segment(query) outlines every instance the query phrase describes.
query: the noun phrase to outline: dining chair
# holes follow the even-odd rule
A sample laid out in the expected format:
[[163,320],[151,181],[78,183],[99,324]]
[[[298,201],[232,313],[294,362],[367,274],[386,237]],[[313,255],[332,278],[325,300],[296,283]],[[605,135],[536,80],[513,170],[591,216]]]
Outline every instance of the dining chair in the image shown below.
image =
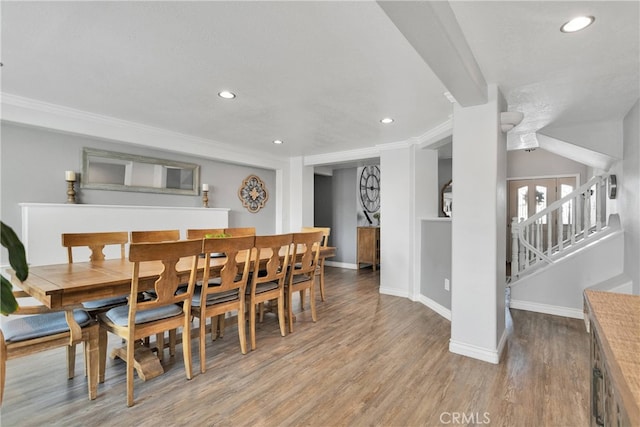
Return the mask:
[[[187,239],[200,239],[216,237],[227,237],[223,228],[213,228],[209,229],[187,229],[186,231]],[[211,319],[211,338],[213,342],[219,337],[223,337],[224,333],[224,326],[225,320],[224,315],[221,315]],[[214,285],[220,283],[220,278],[209,278],[209,284]],[[201,285],[201,281],[196,283],[196,288]]]
[[[17,310],[9,316],[9,320],[5,320],[0,331],[0,405],[2,404],[6,374],[6,361],[59,347],[70,347],[81,342],[86,344],[91,340],[93,344],[88,351],[97,353],[98,335],[98,322],[85,311],[80,309],[65,311],[53,311],[42,305],[27,305],[23,301]],[[25,291],[15,290],[12,295],[18,300],[30,297]],[[72,332],[67,321],[67,316],[72,317],[78,326]],[[95,388],[92,397],[91,382],[91,372],[88,376],[89,386],[89,399],[95,398]],[[74,366],[69,365],[68,378],[72,379],[74,375]],[[93,364],[90,368],[94,373],[93,377],[97,378],[97,364]]]
[[237,227],[233,228],[226,228],[224,229],[224,233],[228,235],[233,237],[250,236],[255,236],[256,232],[255,227]]
[[[128,242],[128,234],[125,230],[121,232],[99,232],[77,233],[65,233],[61,234],[62,247],[67,248],[68,264],[74,263],[73,252],[74,248],[87,248],[90,252],[89,261],[93,262],[97,262],[105,260],[104,247],[110,245],[120,245],[120,258],[125,259],[125,246]],[[126,296],[118,295],[114,295],[96,300],[83,302],[82,304],[85,310],[95,317],[99,313],[116,306],[126,304],[127,300]],[[67,349],[67,360],[70,372],[75,368],[76,345],[72,344]]]
[[[130,232],[130,239],[131,243],[155,243],[172,241],[176,241],[180,240],[180,231],[176,229],[172,230],[155,230],[133,231]],[[173,330],[169,332],[169,340],[170,356],[175,356],[176,331]],[[158,348],[164,348],[164,333],[156,334],[156,344]],[[142,298],[154,298],[153,291],[146,291],[140,294]],[[145,345],[149,346],[149,337],[144,338]],[[186,284],[182,283],[181,287],[186,288]]]
[[320,246],[323,236],[323,231],[317,231],[313,232],[292,233],[292,258],[291,265],[288,272],[288,276],[285,286],[286,301],[288,313],[289,332],[293,332],[293,312],[292,308],[293,296],[295,292],[305,291],[309,288],[310,298],[309,298],[313,323],[316,322],[315,289],[315,273],[318,265]]
[[175,241],[180,240],[180,230],[152,230],[150,231],[131,231],[130,239],[131,243],[154,243],[160,242]]
[[[316,270],[316,276],[319,276],[319,285],[320,291],[321,301],[325,302],[325,282],[324,267],[325,261],[324,257],[320,257],[318,262],[318,266]],[[323,236],[322,241],[320,247],[328,247],[328,243],[331,229],[330,227],[302,227],[301,231],[306,232],[323,231]],[[304,304],[304,295],[301,295],[301,303]]]
[[[205,342],[206,319],[225,316],[227,312],[237,311],[238,332],[242,354],[246,354],[246,338],[244,313],[245,305],[245,291],[250,269],[250,252],[254,245],[254,236],[246,236],[242,237],[214,238],[204,239],[202,251],[205,257],[202,284],[194,293],[192,304],[192,315],[199,318],[199,347],[201,372],[204,373],[206,369]],[[223,253],[224,257],[214,258],[219,265],[219,271],[216,275],[220,280],[211,284],[210,280],[212,265],[212,254]]]
[[[246,289],[246,302],[249,307],[251,349],[256,350],[256,307],[268,301],[277,300],[278,314],[278,319],[281,335],[286,336],[285,317],[284,313],[285,303],[284,286],[287,275],[290,248],[292,243],[292,234],[281,234],[269,236],[256,236],[252,257],[254,268],[250,283]],[[268,257],[264,263],[264,268],[259,268],[264,257]]]
[[[135,345],[137,341],[154,334],[159,334],[182,327],[182,340],[184,364],[187,380],[192,378],[191,337],[191,302],[194,292],[199,256],[202,251],[202,240],[184,240],[183,241],[148,243],[132,243],[129,248],[129,259],[133,264],[130,297],[127,305],[116,307],[98,316],[100,324],[99,340],[100,356],[100,378],[104,378],[107,341],[107,331],[126,340],[127,396],[127,406],[134,405],[134,363]],[[144,301],[138,301],[137,296],[140,289],[139,277],[141,268],[150,269],[149,261],[157,263],[159,275],[153,284],[155,298]],[[184,292],[176,292],[183,281],[176,266],[182,258],[186,258],[190,264],[188,286]],[[158,347],[158,355],[165,349]]]

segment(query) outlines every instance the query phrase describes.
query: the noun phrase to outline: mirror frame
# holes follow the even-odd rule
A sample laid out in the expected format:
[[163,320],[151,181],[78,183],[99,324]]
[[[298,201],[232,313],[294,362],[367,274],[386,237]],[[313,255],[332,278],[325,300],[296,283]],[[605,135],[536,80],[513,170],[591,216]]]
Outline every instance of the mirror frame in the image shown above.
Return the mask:
[[451,217],[452,211],[452,206],[449,206],[449,211],[445,211],[445,193],[447,193],[451,194],[450,198],[452,201],[452,180],[450,180],[441,188],[440,195],[440,209],[442,213],[445,217]]
[[[111,190],[118,191],[143,192],[167,194],[190,195],[199,195],[200,166],[196,164],[131,154],[108,151],[84,147],[83,154],[81,182],[81,188],[88,189]],[[123,184],[88,182],[90,163],[90,158],[94,157],[104,158],[110,160],[120,160],[124,162],[149,164],[172,168],[177,168],[191,170],[193,178],[192,188],[186,189],[159,187],[141,186]]]

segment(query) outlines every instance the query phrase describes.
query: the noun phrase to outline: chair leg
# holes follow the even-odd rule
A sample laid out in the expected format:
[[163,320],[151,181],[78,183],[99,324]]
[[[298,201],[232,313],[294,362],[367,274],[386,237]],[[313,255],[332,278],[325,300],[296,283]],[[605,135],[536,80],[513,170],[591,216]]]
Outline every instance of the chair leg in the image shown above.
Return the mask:
[[[193,377],[192,368],[192,357],[191,340],[190,321],[188,317],[185,317],[185,323],[183,329],[183,341],[182,339],[183,347],[183,356],[185,368],[185,373],[188,380],[189,380]],[[177,332],[174,328],[173,333]]]
[[133,406],[134,402],[134,363],[135,341],[130,339],[128,341],[127,339],[126,372],[127,398],[127,406],[129,407]]
[[[201,373],[205,373],[206,369],[206,360],[205,349],[206,341],[205,343],[206,335],[206,318],[202,317],[205,313],[201,312],[200,315],[199,342],[200,369]],[[216,327],[217,321],[217,317],[213,317],[211,320],[212,336],[212,340],[214,335],[213,332]],[[183,334],[183,343],[184,341],[184,331]]]
[[303,312],[304,310],[305,303],[304,305],[306,290],[305,291],[304,289],[299,291],[300,299],[300,307]]
[[[250,321],[250,332],[251,350],[255,350],[256,348],[256,304],[250,304],[249,323]],[[262,312],[262,303],[260,303],[261,308],[260,312]]]
[[106,357],[108,341],[108,335],[107,330],[101,327],[99,330],[98,340],[99,344],[99,383],[104,383],[105,378],[106,362]]
[[75,369],[76,344],[72,344],[72,345],[67,346],[67,359],[68,375],[68,379],[74,379]]
[[322,266],[320,272],[320,287],[321,301],[324,302],[325,302],[325,283],[324,270],[324,266]]
[[238,321],[238,331],[240,343],[241,350],[242,354],[247,354],[246,341],[246,325],[244,311],[243,307],[245,303],[242,303],[238,309],[237,319]]
[[281,294],[279,298],[278,299],[278,317],[281,335],[283,338],[286,334],[285,318],[284,309],[284,294]]
[[162,363],[163,362],[164,354],[164,332],[156,334],[156,338],[157,356],[161,362]]
[[173,329],[169,331],[169,341],[170,357],[175,357],[175,350],[177,339],[177,329]]
[[221,339],[222,338],[224,337],[225,323],[225,319],[226,315],[224,314],[222,314],[218,316],[218,335]]
[[288,290],[287,295],[287,305],[288,313],[287,313],[289,328],[289,333],[293,333],[293,318],[292,301],[292,297],[293,291]]
[[315,294],[315,279],[314,279],[311,284],[310,289],[310,302],[312,317],[313,322],[317,321],[316,315]]

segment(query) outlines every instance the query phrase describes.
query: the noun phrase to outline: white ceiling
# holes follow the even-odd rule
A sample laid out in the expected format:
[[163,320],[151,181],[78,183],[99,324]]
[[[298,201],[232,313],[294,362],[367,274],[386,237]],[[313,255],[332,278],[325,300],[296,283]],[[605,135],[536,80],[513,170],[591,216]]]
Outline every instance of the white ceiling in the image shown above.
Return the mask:
[[[449,119],[453,107],[443,95],[447,90],[376,2],[16,2],[2,1],[2,92],[125,120],[279,156],[314,155],[368,147],[420,136]],[[498,83],[511,109],[525,112],[524,122],[511,132],[510,139],[545,127],[622,118],[639,96],[640,16],[638,1],[505,2],[449,2],[487,83]],[[595,24],[578,34],[564,34],[559,31],[560,24],[579,13],[596,16]],[[237,98],[227,102],[216,95],[223,88],[237,93]],[[389,126],[378,121],[388,115],[396,120]],[[285,145],[273,146],[272,139],[284,139]]]

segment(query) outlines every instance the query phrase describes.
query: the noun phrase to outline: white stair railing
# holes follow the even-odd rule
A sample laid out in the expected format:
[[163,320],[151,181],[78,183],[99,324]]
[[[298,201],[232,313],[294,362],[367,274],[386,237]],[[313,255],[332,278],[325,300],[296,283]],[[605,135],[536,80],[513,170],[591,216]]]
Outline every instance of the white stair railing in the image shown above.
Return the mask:
[[605,186],[609,175],[594,176],[589,181],[561,199],[553,203],[543,210],[522,221],[517,218],[512,218],[512,245],[511,278],[515,279],[539,262],[552,263],[559,258],[568,250],[577,243],[585,240],[601,230],[605,223]]

